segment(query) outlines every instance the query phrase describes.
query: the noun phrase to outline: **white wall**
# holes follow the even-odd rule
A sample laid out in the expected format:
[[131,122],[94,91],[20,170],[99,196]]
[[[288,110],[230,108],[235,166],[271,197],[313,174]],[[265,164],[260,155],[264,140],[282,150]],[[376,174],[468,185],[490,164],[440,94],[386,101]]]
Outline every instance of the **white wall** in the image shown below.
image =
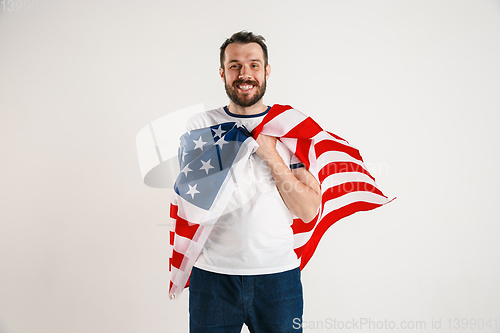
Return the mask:
[[[175,304],[168,302],[168,191],[146,187],[141,181],[134,137],[145,124],[177,109],[203,102],[210,109],[228,102],[218,75],[218,46],[234,32],[245,29],[264,35],[268,41],[272,71],[265,102],[291,105],[312,116],[327,129],[343,137],[359,148],[385,194],[399,197],[396,201],[375,211],[357,214],[331,227],[303,274],[306,328],[313,332],[328,332],[331,324],[364,323],[359,332],[379,331],[372,325],[415,325],[414,332],[500,332],[499,195],[500,46],[500,2],[483,0],[331,1],[260,0],[252,1],[73,1],[47,0],[46,10],[0,8],[0,333],[186,332],[188,326],[187,293]],[[469,329],[474,323],[489,322],[491,327]]]

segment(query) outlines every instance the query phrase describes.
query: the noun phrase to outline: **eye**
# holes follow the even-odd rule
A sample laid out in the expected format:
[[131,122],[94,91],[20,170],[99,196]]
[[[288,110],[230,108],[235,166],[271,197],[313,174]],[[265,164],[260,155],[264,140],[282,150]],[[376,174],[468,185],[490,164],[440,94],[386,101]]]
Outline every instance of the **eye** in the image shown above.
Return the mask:
[[257,64],[252,64],[252,68],[257,68],[260,66]]
[[231,65],[230,68],[231,69],[238,69],[239,67],[239,65],[233,64],[235,65]]

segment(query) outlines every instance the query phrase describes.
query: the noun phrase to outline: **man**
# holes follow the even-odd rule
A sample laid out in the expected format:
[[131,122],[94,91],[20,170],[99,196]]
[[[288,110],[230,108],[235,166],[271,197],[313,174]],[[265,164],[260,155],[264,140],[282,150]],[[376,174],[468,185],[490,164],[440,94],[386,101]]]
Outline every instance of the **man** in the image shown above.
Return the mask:
[[[251,155],[243,172],[243,176],[221,216],[215,224],[192,271],[190,281],[190,332],[240,332],[244,323],[254,332],[299,332],[293,326],[295,318],[302,318],[303,301],[298,258],[294,251],[291,225],[294,216],[305,222],[312,221],[317,214],[321,199],[319,183],[297,158],[275,137],[262,134],[257,137],[258,149]],[[251,131],[261,122],[270,108],[262,103],[271,69],[264,37],[243,30],[227,39],[220,48],[220,75],[230,100],[229,105],[194,116],[188,121],[187,130],[191,131],[228,122],[239,122]]]

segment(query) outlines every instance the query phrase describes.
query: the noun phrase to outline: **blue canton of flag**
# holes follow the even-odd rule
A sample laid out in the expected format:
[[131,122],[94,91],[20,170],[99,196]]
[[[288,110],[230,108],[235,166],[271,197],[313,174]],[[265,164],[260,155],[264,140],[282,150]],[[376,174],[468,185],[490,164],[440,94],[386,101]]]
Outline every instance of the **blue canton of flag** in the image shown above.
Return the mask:
[[229,122],[214,126],[191,131],[184,134],[180,139],[180,147],[178,153],[178,158],[181,171],[174,185],[174,191],[181,197],[187,201],[203,209],[208,210],[210,209],[230,170],[241,146],[246,139],[251,136],[248,130],[241,124],[233,122]]

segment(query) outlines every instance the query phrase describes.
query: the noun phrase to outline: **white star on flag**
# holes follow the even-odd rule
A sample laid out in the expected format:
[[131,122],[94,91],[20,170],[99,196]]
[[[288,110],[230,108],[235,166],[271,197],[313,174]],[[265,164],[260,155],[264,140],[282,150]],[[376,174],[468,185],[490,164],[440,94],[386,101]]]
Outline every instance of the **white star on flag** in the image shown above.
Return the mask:
[[197,188],[197,184],[196,184],[193,186],[192,186],[188,184],[189,187],[189,191],[185,194],[189,194],[193,197],[191,198],[194,199],[194,195],[198,193],[199,193],[201,192],[197,191],[196,186]]
[[186,160],[185,159],[185,156],[189,154],[185,151],[182,153],[182,161]]
[[200,170],[205,170],[207,175],[209,173],[209,169],[211,169],[215,167],[211,166],[210,161],[211,163],[211,159],[207,160],[209,161],[205,161],[201,160],[202,164],[202,168],[201,166]]
[[187,164],[186,165],[181,172],[185,174],[186,178],[187,177],[187,173],[190,171],[191,171],[193,170],[189,168],[189,163]]
[[223,133],[227,132],[221,129],[221,125],[219,125],[218,129],[213,129],[211,130],[215,132],[214,137],[214,138],[217,137],[221,138]]
[[198,148],[202,150],[203,152],[203,147],[207,142],[202,141],[202,137],[200,136],[198,140],[193,140],[194,144],[195,142],[195,148],[193,149],[197,149]]
[[222,149],[223,145],[229,143],[223,139],[225,138],[223,137],[221,137],[216,143],[215,141],[215,145],[217,145],[221,148],[219,149]]

